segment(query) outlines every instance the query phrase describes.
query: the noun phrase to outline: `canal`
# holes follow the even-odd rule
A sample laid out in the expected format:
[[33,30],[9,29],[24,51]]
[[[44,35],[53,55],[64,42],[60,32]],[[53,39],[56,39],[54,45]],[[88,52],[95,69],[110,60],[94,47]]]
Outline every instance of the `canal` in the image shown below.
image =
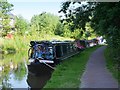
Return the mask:
[[9,88],[9,89],[12,88],[43,88],[44,86],[50,78],[51,77],[51,73],[45,74],[42,73],[44,72],[37,74],[33,73],[29,71],[28,70],[27,64],[29,64],[27,55],[26,51],[21,51],[23,52],[19,52],[15,54],[5,55],[6,56],[1,55],[0,62],[0,89],[4,89],[2,90]]

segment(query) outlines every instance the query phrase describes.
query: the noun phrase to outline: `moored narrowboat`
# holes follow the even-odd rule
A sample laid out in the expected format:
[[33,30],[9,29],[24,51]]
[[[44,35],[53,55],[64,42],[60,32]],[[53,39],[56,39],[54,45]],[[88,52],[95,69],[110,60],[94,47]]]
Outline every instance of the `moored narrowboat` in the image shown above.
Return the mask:
[[79,52],[73,41],[31,41],[30,44],[30,49],[28,51],[28,55],[30,64],[28,66],[28,70],[30,71],[34,70],[32,71],[36,72],[34,71],[39,72],[47,72],[51,70],[54,70],[55,65],[59,64],[61,61]]

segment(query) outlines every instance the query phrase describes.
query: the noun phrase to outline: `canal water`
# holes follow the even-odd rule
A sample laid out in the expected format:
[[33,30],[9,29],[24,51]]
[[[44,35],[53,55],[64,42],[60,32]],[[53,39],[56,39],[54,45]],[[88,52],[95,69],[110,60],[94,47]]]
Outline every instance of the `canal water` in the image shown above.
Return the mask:
[[27,89],[32,88],[43,88],[47,82],[50,78],[51,77],[51,73],[47,74],[40,73],[38,74],[33,73],[29,71],[28,70],[27,64],[29,64],[28,61],[27,53],[23,52],[18,53],[9,55],[1,56],[0,61],[0,89],[12,88],[12,89],[15,88],[29,88]]

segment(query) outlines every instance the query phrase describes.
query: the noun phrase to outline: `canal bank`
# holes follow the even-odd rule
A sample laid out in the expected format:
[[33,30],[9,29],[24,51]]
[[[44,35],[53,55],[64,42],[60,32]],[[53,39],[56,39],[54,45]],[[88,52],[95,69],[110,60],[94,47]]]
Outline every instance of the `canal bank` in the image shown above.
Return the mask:
[[18,53],[14,55],[10,56],[9,55],[2,58],[2,62],[7,63],[11,61],[12,59],[13,67],[9,68],[11,67],[7,66],[6,65],[5,70],[4,70],[0,72],[1,77],[0,80],[0,87],[5,88],[38,88],[71,88],[79,88],[80,80],[80,78],[85,70],[85,66],[88,60],[91,53],[101,46],[94,46],[96,47],[89,48],[82,52],[72,57],[67,59],[59,65],[57,66],[55,71],[54,71],[52,75],[41,75],[43,74],[37,75],[38,76],[32,74],[28,72],[27,68],[25,66],[24,60],[28,61],[27,60],[27,54],[23,53]]
[[56,69],[53,73],[51,78],[47,83],[44,88],[79,88],[80,81],[80,77],[81,77],[85,69],[85,66],[88,60],[91,53],[99,47],[101,46],[94,46],[96,47],[89,48],[72,57],[67,59],[59,65],[58,65]]

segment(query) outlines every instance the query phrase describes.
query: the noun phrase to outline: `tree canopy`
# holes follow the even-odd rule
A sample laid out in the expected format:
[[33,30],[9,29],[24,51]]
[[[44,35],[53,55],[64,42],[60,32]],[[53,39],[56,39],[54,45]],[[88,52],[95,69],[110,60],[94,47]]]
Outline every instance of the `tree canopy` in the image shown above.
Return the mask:
[[54,15],[49,13],[44,12],[38,15],[34,15],[31,20],[31,27],[32,31],[35,31],[33,32],[37,31],[39,33],[43,33],[44,32],[45,33],[54,34],[55,30],[56,30],[57,26],[59,23],[59,17],[58,17]]
[[[71,27],[73,27],[75,31],[75,28],[81,28],[85,31],[86,31],[85,27],[88,22],[90,23],[90,25],[94,30],[97,34],[104,36],[107,40],[108,45],[113,48],[114,53],[113,57],[120,61],[120,56],[119,58],[120,52],[119,54],[120,48],[119,49],[120,45],[120,2],[83,2],[67,2],[69,1],[62,3],[62,7],[60,11],[58,12],[64,13],[64,17],[66,17],[62,20],[63,22],[72,23]],[[78,7],[75,7],[76,6]]]
[[9,32],[11,28],[10,25],[10,11],[12,10],[13,4],[8,3],[7,0],[0,0],[0,24],[1,26],[0,33],[3,37],[4,36]]
[[21,16],[16,16],[15,21],[15,28],[17,33],[21,35],[23,35],[28,31],[29,25],[27,21]]

